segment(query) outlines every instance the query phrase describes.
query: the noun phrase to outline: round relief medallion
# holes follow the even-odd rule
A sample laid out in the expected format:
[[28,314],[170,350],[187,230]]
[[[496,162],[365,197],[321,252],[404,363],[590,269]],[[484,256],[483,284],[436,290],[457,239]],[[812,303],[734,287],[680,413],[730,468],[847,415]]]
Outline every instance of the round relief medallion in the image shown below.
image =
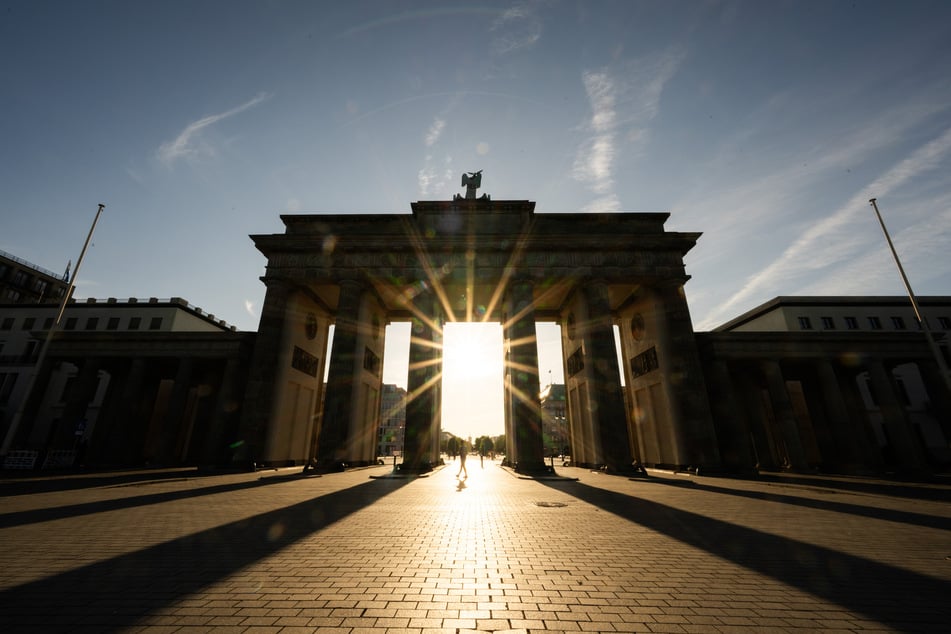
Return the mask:
[[639,312],[632,317],[630,327],[632,337],[636,341],[643,339],[646,333],[646,328],[643,316]]

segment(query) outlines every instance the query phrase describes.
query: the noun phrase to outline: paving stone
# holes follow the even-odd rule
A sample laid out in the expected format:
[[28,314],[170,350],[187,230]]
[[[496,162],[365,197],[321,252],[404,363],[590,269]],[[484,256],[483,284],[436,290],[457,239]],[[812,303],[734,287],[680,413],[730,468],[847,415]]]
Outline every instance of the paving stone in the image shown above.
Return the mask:
[[755,480],[689,476],[659,472],[638,480],[569,468],[558,469],[565,479],[521,479],[488,460],[483,469],[474,469],[461,492],[450,468],[411,479],[385,478],[386,466],[304,478],[295,470],[169,478],[147,472],[131,484],[110,485],[108,476],[93,479],[77,476],[0,479],[0,627],[1,631],[291,632],[399,633],[474,631],[509,632],[783,632],[946,631],[951,612],[951,486],[777,474]]

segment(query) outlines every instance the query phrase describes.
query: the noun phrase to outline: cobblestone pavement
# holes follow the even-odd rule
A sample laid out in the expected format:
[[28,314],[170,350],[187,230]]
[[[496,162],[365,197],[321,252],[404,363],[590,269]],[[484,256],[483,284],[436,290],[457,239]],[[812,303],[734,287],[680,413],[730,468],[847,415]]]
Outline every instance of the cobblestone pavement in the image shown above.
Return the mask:
[[951,631],[951,487],[826,478],[763,477],[754,481],[653,472],[644,480],[559,468],[562,479],[525,480],[493,463],[470,459],[468,481],[458,482],[455,462],[425,478],[387,479],[388,466],[306,478],[296,470],[205,476],[188,471],[0,480],[0,631],[75,632],[352,632],[572,631],[627,632]]

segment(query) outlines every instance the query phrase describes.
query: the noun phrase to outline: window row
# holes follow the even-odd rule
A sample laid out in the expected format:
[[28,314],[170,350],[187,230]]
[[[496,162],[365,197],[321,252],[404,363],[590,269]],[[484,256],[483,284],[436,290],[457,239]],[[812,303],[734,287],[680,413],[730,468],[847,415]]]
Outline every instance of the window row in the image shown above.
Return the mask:
[[[104,322],[105,330],[115,331],[120,329],[120,317],[110,317],[103,319],[96,317],[88,317],[85,321],[83,330],[100,330],[100,323]],[[33,317],[23,318],[19,329],[26,331],[36,329],[39,325],[38,320]],[[65,330],[79,330],[80,319],[76,317],[67,317],[61,326]],[[130,317],[125,330],[142,330],[143,322],[143,317]],[[0,331],[10,331],[14,329],[15,319],[11,317],[0,320]],[[163,321],[163,317],[151,317],[148,323],[148,330],[161,330]],[[49,330],[53,325],[54,317],[48,317],[43,321],[42,330]]]
[[[892,330],[907,330],[905,318],[901,316],[891,316],[889,319]],[[842,318],[846,330],[861,330],[859,319],[853,316],[846,316]],[[819,317],[822,330],[837,330],[836,320],[830,316]],[[867,328],[871,330],[883,330],[882,320],[877,316],[868,316],[867,321]],[[798,316],[798,323],[801,330],[813,330],[812,318],[807,316]],[[943,330],[951,330],[951,317],[939,316],[938,320],[939,328]]]

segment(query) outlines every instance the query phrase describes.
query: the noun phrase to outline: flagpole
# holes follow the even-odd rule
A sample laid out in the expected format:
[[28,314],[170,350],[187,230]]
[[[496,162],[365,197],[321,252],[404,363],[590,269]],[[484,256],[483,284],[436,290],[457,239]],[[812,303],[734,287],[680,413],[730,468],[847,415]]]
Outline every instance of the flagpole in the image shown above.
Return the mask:
[[909,297],[916,317],[925,335],[938,366],[940,372],[947,388],[951,393],[951,376],[940,350],[933,337],[929,325],[922,315],[919,305],[884,222],[877,205],[877,199],[872,197],[869,201],[875,212],[877,218],[892,254]]
[[20,403],[5,436],[0,452],[0,456],[6,456],[11,446],[35,386],[36,380],[44,362],[51,342],[57,330],[67,305],[72,294],[79,271],[92,236],[104,208],[105,204],[99,204],[98,209],[81,251],[80,255],[66,291],[62,297],[57,315],[53,323],[47,332],[46,338],[33,367],[33,371]]

